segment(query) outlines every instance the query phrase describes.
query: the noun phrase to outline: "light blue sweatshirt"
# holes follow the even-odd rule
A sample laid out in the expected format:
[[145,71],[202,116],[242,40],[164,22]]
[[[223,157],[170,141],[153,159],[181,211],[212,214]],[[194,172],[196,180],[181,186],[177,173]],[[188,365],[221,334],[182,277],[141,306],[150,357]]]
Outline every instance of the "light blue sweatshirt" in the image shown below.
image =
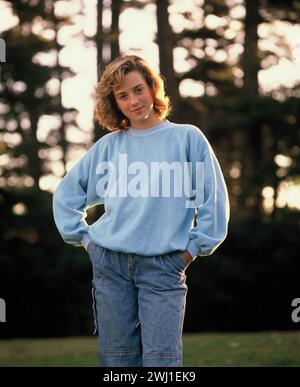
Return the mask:
[[[53,195],[53,207],[55,223],[64,241],[75,246],[87,246],[90,240],[110,250],[147,256],[163,255],[171,252],[188,250],[192,257],[211,255],[226,237],[229,218],[229,206],[227,190],[219,164],[207,139],[197,127],[190,125],[176,124],[166,120],[155,126],[141,131],[130,127],[127,131],[118,130],[105,135],[97,141],[63,178]],[[197,201],[193,195],[186,195],[184,189],[175,191],[179,188],[180,174],[172,173],[172,165],[179,168],[184,165],[192,165],[191,169],[182,167],[182,171],[191,171],[183,177],[188,177],[193,190],[189,193],[199,193]],[[97,221],[90,225],[86,223],[86,209],[98,204],[104,204],[105,212]],[[202,166],[203,176],[201,187],[195,179],[200,176],[195,167],[196,163]],[[193,227],[193,220],[196,214],[197,226]],[[170,174],[164,174],[170,166]],[[159,170],[158,166],[167,168]]]

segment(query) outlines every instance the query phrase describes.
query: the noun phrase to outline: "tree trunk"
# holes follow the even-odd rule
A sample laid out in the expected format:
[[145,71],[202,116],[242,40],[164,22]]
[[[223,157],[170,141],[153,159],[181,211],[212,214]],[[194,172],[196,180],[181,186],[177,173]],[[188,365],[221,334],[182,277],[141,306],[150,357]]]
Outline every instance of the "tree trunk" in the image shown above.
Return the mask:
[[57,97],[57,112],[60,117],[61,121],[61,122],[60,126],[58,130],[60,134],[60,138],[59,143],[62,149],[62,155],[63,153],[62,159],[64,171],[64,175],[65,174],[67,173],[66,166],[67,162],[66,158],[68,146],[68,143],[66,139],[66,130],[63,115],[64,117],[64,109],[62,105],[61,90],[62,80],[63,82],[62,75],[62,69],[59,63],[59,53],[61,49],[61,47],[58,42],[57,38],[58,32],[58,27],[57,20],[54,25],[55,35],[56,62],[56,70],[57,76],[59,83],[59,91]]
[[[105,65],[103,58],[103,39],[104,35],[103,26],[103,0],[98,0],[97,3],[97,31],[95,36],[95,40],[97,52],[97,73],[98,77],[97,82],[98,82],[104,69]],[[95,142],[100,138],[102,137],[105,132],[102,127],[99,123],[95,121],[94,125],[93,142]]]
[[98,80],[100,74],[103,69],[103,17],[103,0],[98,0],[97,3],[97,30],[95,38],[96,42],[97,56],[97,66]]
[[163,77],[165,77],[165,82],[166,94],[171,98],[171,102],[173,107],[172,119],[176,120],[178,113],[177,109],[179,96],[178,89],[178,83],[176,78],[174,69],[173,64],[173,54],[174,44],[173,33],[171,27],[169,23],[168,15],[168,10],[169,0],[156,0],[157,26],[157,41],[159,49],[159,54],[160,72]]
[[38,155],[40,148],[39,143],[37,139],[37,128],[39,116],[35,110],[29,113],[31,127],[29,132],[25,136],[27,145],[30,150],[27,155],[28,156],[27,171],[28,174],[31,175],[34,180],[34,187],[39,188],[39,181],[42,176],[43,172],[42,165],[42,161]]
[[254,110],[257,109],[256,103],[259,97],[258,74],[260,67],[260,61],[258,55],[258,42],[259,6],[259,0],[245,0],[245,5],[246,13],[244,25],[245,36],[244,43],[244,52],[241,62],[244,73],[244,84],[242,92],[244,96],[244,100],[246,104],[247,113],[251,119],[248,120],[249,124],[245,129],[245,145],[243,148],[243,162],[242,181],[244,193],[246,189],[246,183],[249,188],[249,181],[252,188],[248,196],[248,207],[255,211],[260,212],[262,208],[262,202],[261,189],[260,185],[255,183],[255,177],[260,168],[262,161],[262,150],[261,123],[252,119]]
[[110,40],[111,44],[111,60],[113,60],[118,56],[120,55],[119,38],[119,19],[121,8],[122,0],[112,0],[111,8],[112,12],[111,38]]
[[260,62],[258,56],[258,33],[259,13],[258,15],[259,0],[246,0],[245,3],[246,10],[245,23],[245,30],[244,51],[243,58],[244,82],[244,91],[249,95],[258,96],[259,92],[258,83],[258,72],[260,68]]

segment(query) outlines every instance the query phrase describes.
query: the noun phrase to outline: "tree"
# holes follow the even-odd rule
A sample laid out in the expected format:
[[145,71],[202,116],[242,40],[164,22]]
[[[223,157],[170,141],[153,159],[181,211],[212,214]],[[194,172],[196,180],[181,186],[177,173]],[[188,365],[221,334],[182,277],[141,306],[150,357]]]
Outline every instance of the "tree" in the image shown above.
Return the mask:
[[[46,173],[51,171],[47,164],[47,156],[58,142],[66,152],[64,113],[74,114],[75,109],[65,109],[61,103],[61,86],[62,79],[73,75],[70,69],[60,66],[58,58],[60,46],[56,40],[58,25],[70,23],[69,19],[64,18],[59,20],[54,15],[52,2],[39,1],[35,6],[18,2],[12,2],[12,9],[19,18],[19,25],[7,31],[3,35],[7,43],[8,60],[4,67],[2,78],[2,90],[0,95],[1,103],[8,107],[4,116],[5,124],[1,131],[9,134],[14,133],[16,138],[21,139],[11,144],[10,149],[6,148],[6,152],[9,154],[10,160],[3,175],[9,177],[18,174],[20,178],[14,177],[18,182],[14,183],[24,187],[24,180],[29,187],[33,185],[38,188],[41,177]],[[52,117],[58,122],[60,139],[56,141],[57,131],[50,130],[45,140],[38,140],[38,128],[40,120],[46,116]],[[40,59],[41,53],[56,54],[56,62],[54,66],[41,64]],[[58,81],[55,93],[49,91],[49,79]],[[47,30],[53,32],[53,38],[46,37],[42,33]],[[18,159],[24,161],[18,163],[21,167],[11,168],[10,164],[16,164]]]
[[168,20],[169,16],[168,12],[169,0],[156,0],[157,33],[157,42],[159,49],[159,53],[160,73],[164,76],[165,80],[166,92],[170,97],[173,109],[172,118],[176,121],[179,114],[178,109],[178,101],[179,97],[178,86],[178,81],[175,74],[174,67],[174,60],[173,56],[174,44],[174,38],[172,30]]

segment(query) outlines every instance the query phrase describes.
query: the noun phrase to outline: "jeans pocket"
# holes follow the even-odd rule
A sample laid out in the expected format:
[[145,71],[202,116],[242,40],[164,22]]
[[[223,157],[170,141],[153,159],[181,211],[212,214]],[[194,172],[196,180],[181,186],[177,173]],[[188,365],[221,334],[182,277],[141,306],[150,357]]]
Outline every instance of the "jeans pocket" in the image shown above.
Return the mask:
[[106,248],[96,244],[94,242],[90,250],[89,255],[92,266],[93,276],[94,280],[99,279],[103,274],[103,269],[105,265],[105,262]]
[[186,264],[181,254],[181,252],[175,252],[167,254],[165,256],[167,259],[167,267],[168,265],[171,269],[173,271],[177,273],[182,273],[186,267]]
[[[87,249],[88,254],[92,263],[96,260],[96,264],[98,260],[99,262],[99,259],[102,259],[103,253],[105,249],[105,248],[99,245],[92,241],[90,241],[88,246]],[[99,254],[99,250],[101,250],[100,252]]]
[[181,252],[177,252],[173,253],[173,254],[175,258],[175,260],[177,260],[180,270],[184,270],[186,267],[186,263],[183,257]]

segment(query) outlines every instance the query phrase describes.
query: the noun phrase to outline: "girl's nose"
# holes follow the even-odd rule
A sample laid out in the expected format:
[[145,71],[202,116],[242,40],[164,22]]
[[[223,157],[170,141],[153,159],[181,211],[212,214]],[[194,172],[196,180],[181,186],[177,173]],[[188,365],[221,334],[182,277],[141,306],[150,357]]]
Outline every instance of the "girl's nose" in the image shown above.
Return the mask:
[[138,98],[136,97],[138,96],[133,95],[132,97],[131,95],[130,102],[132,106],[134,106],[138,104],[139,102]]

